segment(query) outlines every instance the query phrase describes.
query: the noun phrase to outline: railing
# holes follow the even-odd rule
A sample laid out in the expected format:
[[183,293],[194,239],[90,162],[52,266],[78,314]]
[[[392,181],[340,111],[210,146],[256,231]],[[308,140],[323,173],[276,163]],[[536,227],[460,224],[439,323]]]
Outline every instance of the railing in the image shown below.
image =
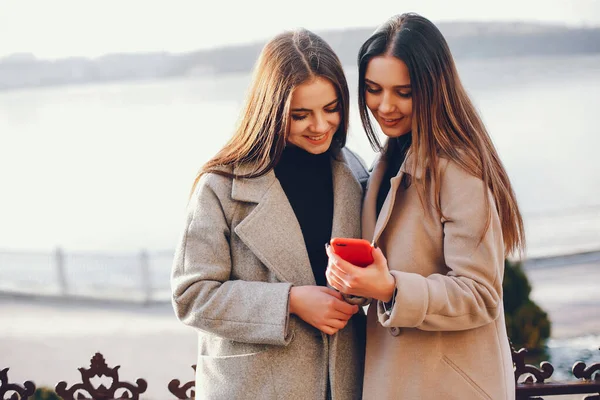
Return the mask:
[[525,363],[525,359],[526,349],[521,349],[517,352],[512,349],[512,356],[515,374],[516,390],[516,400],[541,400],[541,396],[552,396],[572,394],[593,394],[583,398],[586,400],[600,400],[600,367],[600,363],[595,363],[588,367],[582,362],[576,362],[572,369],[573,377],[580,379],[577,381],[557,382],[547,381],[552,375],[555,369],[551,363],[545,361],[541,363],[539,368]]
[[[156,251],[142,250],[138,252],[116,253],[98,253],[65,251],[61,248],[57,248],[52,251],[9,251],[0,249],[0,292],[38,296],[48,296],[121,300],[143,303],[170,301],[170,273],[174,254],[174,250]],[[528,258],[525,262],[526,267],[535,268],[539,265],[551,265],[555,263],[563,263],[572,259],[574,263],[581,263],[583,259],[593,262],[600,262],[600,250],[596,246],[592,252],[567,255],[556,255],[540,258]]]
[[[600,400],[600,363],[595,363],[588,367],[584,362],[578,362],[573,366],[572,371],[576,381],[558,382],[546,382],[552,375],[554,368],[549,362],[542,362],[539,368],[525,363],[524,359],[526,350],[522,349],[512,353],[515,376],[517,400],[540,400],[542,396],[550,396],[579,394],[588,395],[584,400]],[[66,382],[62,381],[56,384],[55,389],[56,393],[65,400],[86,399],[102,400],[117,399],[140,399],[142,394],[147,390],[148,384],[146,380],[141,378],[137,379],[135,384],[120,380],[118,371],[121,366],[108,367],[102,354],[96,353],[91,360],[89,368],[79,368],[81,376],[81,382],[69,386]],[[36,384],[28,380],[21,385],[8,382],[8,367],[0,371],[0,399],[7,399],[15,400],[26,399],[33,395],[36,390]],[[180,379],[172,379],[167,386],[174,399],[193,399],[195,394],[195,381],[191,379],[182,385]],[[106,377],[111,381],[110,388],[103,385],[96,385],[91,381],[95,377],[101,378]]]
[[100,253],[66,252],[59,247],[53,251],[46,252],[0,251],[0,292],[31,295],[121,300],[145,303],[156,301],[165,301],[170,299],[170,267],[173,260],[173,251],[159,251],[151,252],[144,250],[134,253]]

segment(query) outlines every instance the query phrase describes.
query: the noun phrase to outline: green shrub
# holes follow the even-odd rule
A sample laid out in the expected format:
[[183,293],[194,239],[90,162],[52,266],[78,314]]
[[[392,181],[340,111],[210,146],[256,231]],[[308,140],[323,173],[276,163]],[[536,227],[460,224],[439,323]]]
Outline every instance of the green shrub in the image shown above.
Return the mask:
[[33,396],[30,396],[28,400],[62,400],[62,398],[61,397],[57,395],[55,391],[49,388],[44,387],[41,387],[37,388]]
[[541,309],[538,305],[529,298],[531,290],[531,286],[520,262],[512,263],[506,259],[503,285],[505,316],[508,335],[515,349],[517,350],[524,347],[533,352],[543,351],[545,345],[545,341],[550,337],[551,329],[551,323],[546,312]]

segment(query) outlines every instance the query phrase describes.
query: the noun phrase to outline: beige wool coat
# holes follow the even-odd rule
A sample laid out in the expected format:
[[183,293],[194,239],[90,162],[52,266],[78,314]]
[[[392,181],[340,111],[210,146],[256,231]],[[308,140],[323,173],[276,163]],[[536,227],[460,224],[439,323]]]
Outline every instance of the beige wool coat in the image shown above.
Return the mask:
[[[417,170],[414,176],[408,176],[413,158],[410,154],[391,183],[391,187],[378,218],[376,218],[376,199],[387,164],[382,158],[376,163],[369,181],[362,215],[363,237],[379,246],[387,258],[390,270],[396,281],[397,292],[391,307],[375,301],[369,306],[367,322],[367,342],[363,398],[367,400],[430,399],[515,399],[513,367],[503,312],[502,285],[504,262],[504,247],[500,221],[490,191],[484,187],[483,181],[469,174],[454,162],[443,159],[439,165],[442,171],[440,199],[443,217],[432,208],[428,214],[420,202],[415,183],[424,179],[423,170]],[[485,195],[490,199],[491,215],[485,209]],[[481,235],[488,220],[489,228],[481,240]],[[409,186],[401,182],[408,177],[413,181]]]
[[[196,399],[307,400],[322,400],[326,398],[328,379],[333,400],[348,400],[361,398],[364,357],[364,314],[353,316],[345,328],[330,337],[288,312],[289,291],[293,285],[316,285],[299,223],[275,174],[271,171],[262,177],[250,179],[232,179],[211,173],[203,176],[190,202],[185,231],[177,248],[172,271],[173,304],[177,318],[198,331],[198,353],[196,375]],[[332,161],[334,196],[333,236],[361,237],[360,216],[363,194],[358,177],[368,178],[364,167],[349,150],[344,149]],[[236,174],[250,172],[240,168],[232,171]]]

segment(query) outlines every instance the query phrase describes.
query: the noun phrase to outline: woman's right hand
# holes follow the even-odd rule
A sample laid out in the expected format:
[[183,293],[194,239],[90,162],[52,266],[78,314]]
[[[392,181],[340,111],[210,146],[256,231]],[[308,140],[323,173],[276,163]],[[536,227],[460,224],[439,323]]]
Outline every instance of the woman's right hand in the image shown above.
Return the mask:
[[316,286],[299,286],[291,288],[290,294],[289,305],[290,314],[294,314],[312,326],[327,334],[332,335],[345,327],[348,321],[358,310],[358,306],[346,303],[340,293],[328,287]]

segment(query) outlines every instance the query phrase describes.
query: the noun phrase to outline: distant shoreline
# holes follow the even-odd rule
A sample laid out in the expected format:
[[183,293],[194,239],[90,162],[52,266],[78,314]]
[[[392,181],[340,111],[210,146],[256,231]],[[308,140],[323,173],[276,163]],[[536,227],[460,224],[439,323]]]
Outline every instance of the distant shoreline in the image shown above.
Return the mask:
[[[0,91],[14,90],[22,88],[49,87],[78,84],[142,81],[190,76],[210,76],[250,72],[265,42],[257,42],[175,54],[166,52],[110,54],[95,59],[76,57],[54,60],[39,59],[30,54],[16,54],[0,58]],[[456,22],[438,24],[446,37],[456,59],[480,59],[533,56],[600,54],[600,27],[573,27],[535,23],[511,22]],[[335,50],[343,64],[355,65],[357,52],[362,43],[373,31],[374,27],[318,32]]]
[[[142,305],[149,306],[170,303],[170,291],[164,286],[152,288],[151,297],[147,298],[145,293],[138,289],[128,290],[124,292],[117,287],[107,287],[101,288],[97,291],[80,292],[70,293],[66,295],[61,294],[59,288],[46,285],[43,289],[37,286],[29,288],[23,288],[13,285],[0,286],[0,300],[15,299],[20,299],[24,301],[49,301],[57,303],[78,303],[92,306],[97,305],[112,305],[118,307],[119,304]],[[536,275],[543,271],[553,270],[555,274],[561,270],[584,265],[600,265],[600,248],[599,250],[550,256],[531,258],[523,261],[523,267],[526,272]]]
[[597,250],[593,250],[569,253],[558,255],[541,256],[525,259],[524,264],[525,268],[529,269],[558,267],[591,262],[596,262],[600,263],[600,249]]
[[[50,90],[60,88],[82,88],[88,86],[99,86],[135,84],[145,84],[184,80],[202,80],[214,78],[223,79],[252,73],[249,71],[225,71],[223,72],[208,72],[203,74],[150,77],[135,77],[106,80],[91,81],[71,82],[52,82],[10,87],[4,87],[0,86],[0,95],[8,93],[16,93],[21,91],[36,90]],[[489,57],[478,60],[485,61],[493,61],[495,60],[499,62],[509,60],[513,61],[530,59],[543,60],[547,59],[552,60],[562,56],[555,54],[530,54],[510,57],[503,56]],[[571,56],[581,58],[589,57],[594,58],[600,56],[600,52],[596,53],[591,53],[571,54]],[[346,71],[355,70],[357,67],[353,64],[344,64],[343,67]],[[470,62],[477,59],[465,59],[458,60],[458,64],[465,62]]]

